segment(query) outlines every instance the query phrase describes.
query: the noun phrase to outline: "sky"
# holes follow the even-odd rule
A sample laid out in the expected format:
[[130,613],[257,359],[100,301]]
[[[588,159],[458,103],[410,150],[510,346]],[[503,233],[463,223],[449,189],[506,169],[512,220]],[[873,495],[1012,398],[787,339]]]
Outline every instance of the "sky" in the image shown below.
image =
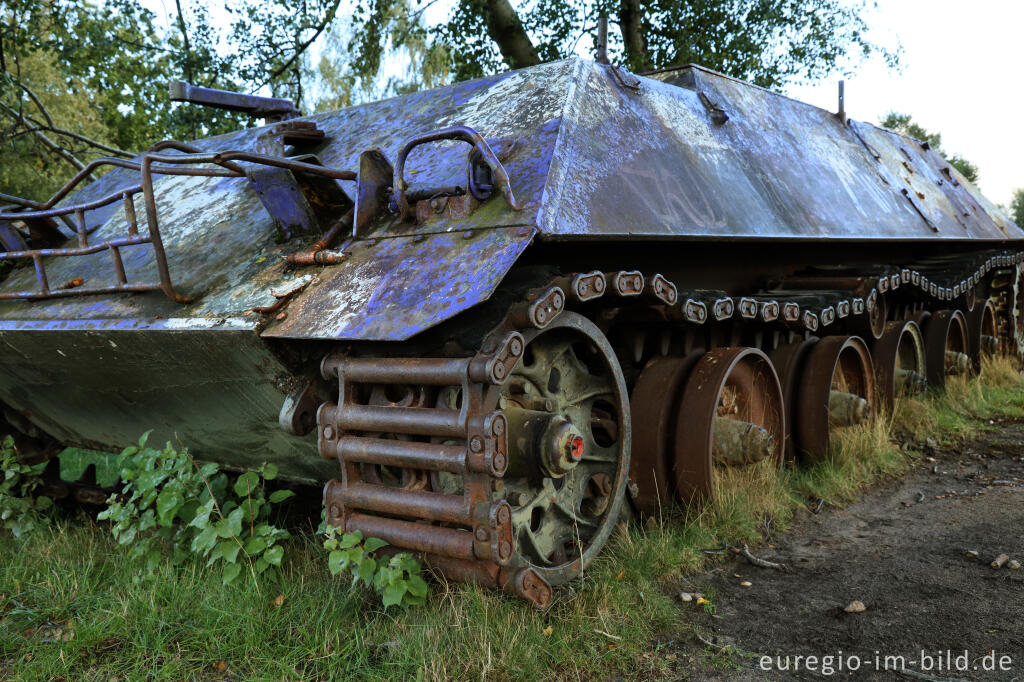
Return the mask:
[[[846,109],[849,117],[875,123],[891,111],[909,114],[928,131],[941,133],[944,150],[961,155],[979,167],[979,186],[988,199],[1007,205],[1014,189],[1024,187],[1024,133],[1020,127],[1024,114],[1024,44],[1024,1],[1008,0],[879,0],[879,8],[867,16],[875,40],[890,44],[895,36],[903,46],[902,69],[896,73],[876,59],[861,64],[852,78],[846,78]],[[824,108],[837,109],[837,75],[816,84],[786,88],[786,94]]]
[[[1024,0],[877,0],[877,8],[865,14],[872,41],[888,46],[902,45],[901,68],[893,71],[880,58],[854,63],[852,77],[846,77],[846,110],[851,118],[876,123],[891,111],[909,114],[928,131],[941,133],[945,151],[963,156],[978,166],[980,188],[993,202],[1008,205],[1014,189],[1024,187],[1024,136],[1017,127],[1024,114],[1024,89],[1020,86],[1024,55],[1021,44],[1024,25]],[[815,83],[788,86],[782,90],[789,96],[835,111],[839,73]],[[431,5],[424,16],[428,25],[443,21],[456,0],[439,0]],[[165,17],[170,0],[143,0],[152,9]],[[579,42],[577,50],[583,56],[593,56],[588,39]]]

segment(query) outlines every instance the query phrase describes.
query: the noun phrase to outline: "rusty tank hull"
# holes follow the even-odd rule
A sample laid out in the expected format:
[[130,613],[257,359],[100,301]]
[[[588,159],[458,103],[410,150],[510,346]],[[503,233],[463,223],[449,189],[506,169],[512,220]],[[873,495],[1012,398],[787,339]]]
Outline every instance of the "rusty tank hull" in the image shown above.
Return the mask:
[[98,160],[95,182],[82,173],[45,204],[2,196],[0,260],[10,263],[0,290],[0,395],[7,423],[29,455],[46,458],[62,444],[116,450],[153,428],[155,438],[185,443],[200,457],[242,470],[272,459],[286,478],[324,486],[327,520],[420,553],[450,576],[513,591],[540,605],[598,553],[624,509],[646,515],[668,504],[713,504],[721,467],[770,467],[827,456],[832,432],[873,418],[900,394],[979,367],[983,354],[1024,349],[1020,315],[1024,232],[925,144],[692,65],[639,77],[611,65],[571,59],[375,103],[290,120],[188,144],[162,142],[133,160]]

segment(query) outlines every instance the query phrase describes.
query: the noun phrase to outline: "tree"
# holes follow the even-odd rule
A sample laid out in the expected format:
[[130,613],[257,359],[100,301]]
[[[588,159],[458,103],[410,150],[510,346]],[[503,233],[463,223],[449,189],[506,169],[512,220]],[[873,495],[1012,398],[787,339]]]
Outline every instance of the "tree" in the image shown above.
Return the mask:
[[69,174],[100,154],[130,156],[161,138],[192,139],[237,129],[247,121],[237,113],[170,103],[167,90],[168,80],[182,78],[202,86],[253,92],[266,87],[274,95],[301,100],[309,71],[303,60],[309,48],[334,20],[340,0],[306,0],[298,5],[290,0],[239,0],[226,6],[232,21],[226,29],[215,26],[206,3],[195,0],[175,0],[169,28],[161,29],[154,14],[134,0],[6,0],[0,10],[0,192],[44,198]]
[[881,122],[882,126],[928,144],[930,148],[941,156],[971,183],[977,183],[979,175],[977,166],[959,155],[947,153],[942,147],[942,139],[940,133],[931,133],[912,120],[911,115],[894,112],[890,112]]
[[[328,34],[323,52],[316,69],[317,91],[315,102],[317,110],[335,109],[363,100],[376,99],[440,86],[450,79],[449,54],[445,45],[431,40],[422,15],[436,0],[413,6],[413,0],[387,0],[370,7],[358,4],[345,22]],[[379,77],[383,63],[389,65],[389,74],[384,81]]]
[[[863,56],[879,54],[891,64],[898,63],[898,53],[869,41],[862,15],[869,0],[673,0],[544,0],[514,3],[507,0],[459,0],[449,18],[439,26],[430,28],[433,46],[443,48],[456,81],[476,77],[506,68],[519,68],[571,55],[582,36],[595,34],[598,16],[608,15],[619,30],[610,32],[610,58],[637,72],[694,62],[767,87],[776,87],[795,80],[818,78],[835,69],[838,59],[853,50]],[[377,52],[387,31],[380,31],[397,3],[392,0],[357,0],[354,52],[359,55]],[[354,69],[360,78],[373,77],[379,64],[371,60],[357,63]],[[416,0],[420,11],[437,0]]]
[[1010,216],[1017,225],[1024,227],[1024,188],[1019,188],[1014,191],[1010,204],[1009,209]]

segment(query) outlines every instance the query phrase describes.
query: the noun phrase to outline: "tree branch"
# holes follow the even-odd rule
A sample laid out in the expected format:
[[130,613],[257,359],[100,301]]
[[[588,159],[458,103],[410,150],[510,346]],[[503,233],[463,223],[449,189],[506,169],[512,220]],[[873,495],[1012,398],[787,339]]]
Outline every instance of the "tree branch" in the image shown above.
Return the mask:
[[19,79],[17,79],[16,83],[30,98],[46,121],[49,126],[53,126],[54,122],[48,112],[39,99],[32,90]]
[[192,57],[187,28],[184,18],[180,0],[175,0],[179,29],[182,36],[185,55],[185,67],[186,77],[189,83],[194,82],[192,68]]
[[335,1],[320,24],[316,26],[313,35],[305,41],[297,45],[294,52],[291,56],[284,64],[273,71],[268,78],[264,80],[261,86],[269,83],[281,75],[291,67],[330,24],[334,19],[340,0]]
[[23,122],[37,127],[27,132],[46,131],[74,139],[95,148],[114,154],[128,158],[135,156],[135,154],[103,143],[79,133],[57,126],[49,113],[39,98],[30,87],[18,79],[14,79],[15,83],[27,94],[47,123],[43,124],[23,112],[17,114]]
[[[69,151],[55,142],[50,138],[40,129],[36,129],[31,132],[41,143],[53,152],[71,164],[80,171],[85,169],[85,164],[80,161]],[[31,127],[31,123],[23,116],[15,110],[5,104],[0,103],[1,108],[27,128]]]
[[497,45],[503,57],[511,69],[516,69],[539,64],[540,58],[516,11],[507,0],[486,0],[484,10],[485,18],[488,34]]
[[54,126],[42,126],[37,122],[30,118],[26,119],[38,126],[43,130],[74,139],[97,149],[128,158],[134,157],[135,153],[123,150],[100,142],[94,139],[78,133],[69,130]]

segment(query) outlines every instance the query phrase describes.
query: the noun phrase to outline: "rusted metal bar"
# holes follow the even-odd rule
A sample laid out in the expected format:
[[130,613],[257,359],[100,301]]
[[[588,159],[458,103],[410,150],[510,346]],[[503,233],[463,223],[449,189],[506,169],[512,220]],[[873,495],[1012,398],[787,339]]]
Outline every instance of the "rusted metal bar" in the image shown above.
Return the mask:
[[[288,158],[243,151],[239,150],[229,150],[220,152],[206,152],[173,156],[150,153],[144,155],[142,159],[165,164],[206,163],[222,166],[231,161],[240,161],[287,169],[292,171],[313,174],[340,180],[356,180],[356,173],[308,163]],[[160,174],[168,174],[161,167]]]
[[40,210],[5,213],[0,213],[0,219],[12,220],[56,217],[73,214],[80,209],[84,211],[88,211],[108,205],[116,201],[126,192],[135,193],[141,190],[141,185],[137,185],[121,190],[87,203],[62,207],[39,209]]
[[119,286],[127,284],[127,278],[122,258],[120,252],[119,247],[113,245],[109,245],[110,252],[113,260],[116,274]]
[[142,180],[142,187],[150,242],[154,251],[161,289],[168,297],[177,302],[187,302],[190,298],[178,294],[174,290],[170,275],[166,254],[160,234],[157,218],[156,202],[152,182],[151,165],[155,156],[147,154],[143,157],[141,170]]
[[346,404],[335,408],[335,418],[330,421],[343,431],[381,432],[444,437],[465,437],[466,433],[465,425],[458,412],[437,409]]
[[325,357],[321,365],[321,374],[326,379],[336,378],[341,370],[346,381],[357,383],[400,384],[421,384],[438,386],[459,385],[466,379],[471,358],[379,358],[347,357],[340,353],[334,353]]
[[389,439],[343,436],[336,441],[333,447],[334,456],[346,461],[397,467],[462,474],[469,470],[466,447],[459,445],[449,445]]
[[474,550],[474,537],[472,532],[356,513],[346,515],[345,532],[361,531],[365,537],[377,537],[393,545],[410,551],[436,554],[469,561],[477,559]]
[[[161,151],[165,149],[172,149],[190,154],[196,154],[203,153],[203,150],[197,147],[171,139],[156,142],[147,149],[146,152],[153,153]],[[235,172],[240,175],[244,175],[244,168],[236,164],[230,162],[226,162],[221,165],[226,168]]]
[[336,238],[343,232],[351,231],[354,212],[354,207],[342,216],[320,239],[305,250],[288,255],[286,261],[290,264],[303,266],[336,264],[344,260],[346,255],[337,253],[325,251]]
[[163,291],[158,284],[129,284],[122,285],[113,285],[105,287],[78,287],[71,289],[62,289],[50,290],[48,287],[39,291],[0,292],[0,300],[40,300],[52,298],[65,298],[83,295],[119,293],[137,293],[157,291]]
[[41,257],[37,254],[32,256],[38,283],[42,294],[46,295],[50,293],[49,287],[44,265]]
[[130,236],[134,236],[138,234],[138,227],[133,194],[127,192],[123,192],[124,210],[128,226],[128,233]]
[[85,211],[79,207],[75,212],[75,219],[76,231],[80,247],[88,247],[88,239],[87,228],[85,218]]
[[346,509],[356,509],[421,519],[466,525],[474,525],[464,496],[398,488],[366,483],[351,483],[339,492]]
[[0,252],[0,260],[21,259],[33,259],[37,256],[41,258],[56,256],[75,256],[96,253],[114,246],[121,247],[148,243],[150,239],[146,236],[136,236],[117,239],[80,248],[54,249],[44,249],[7,252]]

